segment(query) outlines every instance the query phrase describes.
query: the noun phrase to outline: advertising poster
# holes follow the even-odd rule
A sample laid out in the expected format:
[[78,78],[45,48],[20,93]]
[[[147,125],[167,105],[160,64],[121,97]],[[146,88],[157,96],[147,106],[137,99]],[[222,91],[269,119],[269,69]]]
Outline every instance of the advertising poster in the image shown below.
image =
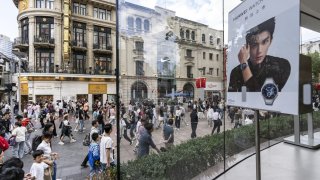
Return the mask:
[[234,106],[265,110],[297,115],[298,111],[299,102],[298,98],[299,94],[299,51],[300,29],[299,19],[300,9],[299,0],[246,0],[229,13],[229,18],[227,73],[228,80],[227,85],[228,90],[227,97],[227,105]]

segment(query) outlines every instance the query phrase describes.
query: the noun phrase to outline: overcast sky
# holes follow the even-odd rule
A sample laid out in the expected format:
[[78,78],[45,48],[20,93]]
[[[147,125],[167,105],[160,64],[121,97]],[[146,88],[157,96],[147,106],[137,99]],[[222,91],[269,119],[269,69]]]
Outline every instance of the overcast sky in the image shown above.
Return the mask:
[[[212,28],[221,30],[223,29],[222,22],[222,0],[127,0],[127,1],[144,6],[148,7],[153,9],[156,5],[175,11],[177,16],[181,17],[205,24],[209,25]],[[10,37],[13,42],[14,37],[18,37],[18,25],[16,20],[18,12],[18,10],[15,6],[12,0],[1,0],[0,11],[0,22],[1,26],[0,30],[0,34],[2,34]],[[242,1],[238,0],[226,0],[225,3],[225,32],[227,32],[227,28],[228,12],[238,5]],[[320,38],[320,34],[312,31],[303,29],[301,35],[302,33],[302,41],[313,40],[311,39]],[[227,43],[227,36],[225,41]],[[224,34],[227,35],[227,33]]]

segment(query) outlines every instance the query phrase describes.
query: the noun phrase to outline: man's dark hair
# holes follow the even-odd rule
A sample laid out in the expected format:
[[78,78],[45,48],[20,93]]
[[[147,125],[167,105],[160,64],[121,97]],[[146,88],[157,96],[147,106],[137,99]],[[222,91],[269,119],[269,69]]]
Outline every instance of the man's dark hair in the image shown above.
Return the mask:
[[7,168],[2,171],[0,175],[0,179],[3,180],[22,180],[24,177],[24,172],[22,168],[12,167],[8,168]]
[[97,120],[93,120],[92,122],[92,126],[94,126],[98,121]]
[[170,125],[173,125],[173,119],[171,117],[168,121],[169,126]]
[[35,158],[44,154],[43,150],[37,150],[35,151],[34,151],[32,155],[34,159],[37,159]]
[[49,130],[53,125],[54,127],[54,124],[50,122],[49,122],[44,125],[43,134],[44,134],[49,131]]
[[250,45],[251,44],[255,42],[255,36],[260,33],[264,31],[268,31],[270,34],[271,41],[273,39],[273,35],[275,27],[275,18],[273,17],[262,23],[257,26],[254,27],[247,31],[246,39],[246,43]]
[[21,122],[17,121],[16,123],[15,121],[15,125],[21,127],[22,126]]
[[20,168],[22,169],[24,165],[23,161],[18,158],[11,158],[9,159],[3,163],[3,165],[0,170],[1,174],[5,169],[13,167]]
[[151,123],[146,123],[144,126],[147,131],[148,131],[152,130],[153,126],[153,124]]
[[93,133],[91,136],[92,140],[95,141],[98,139],[99,135],[98,133]]
[[108,123],[106,124],[104,129],[105,133],[110,133],[112,129],[112,124]]

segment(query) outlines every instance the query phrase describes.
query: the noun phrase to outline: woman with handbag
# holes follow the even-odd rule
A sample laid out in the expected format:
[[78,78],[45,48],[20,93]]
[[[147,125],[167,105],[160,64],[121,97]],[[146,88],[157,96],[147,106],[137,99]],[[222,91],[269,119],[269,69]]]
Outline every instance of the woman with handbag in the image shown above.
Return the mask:
[[9,144],[13,145],[13,156],[22,159],[24,155],[24,148],[26,136],[27,129],[26,128],[22,126],[21,121],[20,123],[19,121],[15,123],[15,127],[12,132],[11,142],[15,141],[15,143],[11,143]]
[[76,141],[73,137],[72,132],[72,128],[69,121],[68,116],[69,118],[68,114],[65,114],[63,118],[64,118],[64,121],[62,122],[62,126],[61,130],[62,128],[61,132],[60,141],[58,144],[63,145],[64,145],[64,144],[63,140],[65,136],[69,137],[70,139],[70,143],[76,142]]

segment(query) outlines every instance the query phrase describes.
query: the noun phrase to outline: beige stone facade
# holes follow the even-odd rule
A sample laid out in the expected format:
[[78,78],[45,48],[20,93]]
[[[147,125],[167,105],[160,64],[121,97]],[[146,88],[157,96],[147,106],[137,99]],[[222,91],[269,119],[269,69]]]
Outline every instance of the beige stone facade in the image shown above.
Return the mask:
[[[206,25],[176,16],[174,11],[163,8],[157,6],[153,9],[126,2],[120,4],[120,62],[122,98],[123,102],[128,102],[132,99],[140,100],[143,99],[150,99],[157,100],[165,97],[170,98],[170,94],[175,93],[187,93],[191,99],[195,99],[209,97],[215,94],[220,94],[223,89],[223,32],[210,28]],[[203,89],[197,89],[195,82],[198,77],[205,77],[210,86]],[[148,93],[134,95],[136,82],[140,82],[145,85],[138,86]],[[139,75],[138,66],[142,64],[143,73]],[[136,47],[139,43],[143,44],[142,47]]]
[[[35,83],[32,81],[39,81],[49,83],[44,77],[55,78],[66,82],[71,87],[65,86],[60,86],[63,87],[59,96],[54,96],[52,100],[60,100],[65,94],[69,94],[72,89],[72,85],[76,85],[80,83],[82,88],[88,89],[88,85],[93,82],[107,85],[110,89],[110,94],[115,94],[114,70],[116,65],[116,0],[47,0],[43,1],[31,0],[26,0],[22,1],[13,1],[19,9],[19,13],[17,18],[19,26],[19,33],[20,37],[15,40],[14,46],[24,52],[28,55],[28,72],[23,73],[28,80],[30,91],[36,94],[30,93],[28,99],[34,101],[39,94],[31,89]],[[89,94],[88,90],[82,91],[80,93],[89,95],[88,99],[92,99],[93,94]],[[107,100],[108,91],[101,95],[103,101]],[[52,87],[57,85],[54,79]],[[87,85],[82,85],[85,81]]]

